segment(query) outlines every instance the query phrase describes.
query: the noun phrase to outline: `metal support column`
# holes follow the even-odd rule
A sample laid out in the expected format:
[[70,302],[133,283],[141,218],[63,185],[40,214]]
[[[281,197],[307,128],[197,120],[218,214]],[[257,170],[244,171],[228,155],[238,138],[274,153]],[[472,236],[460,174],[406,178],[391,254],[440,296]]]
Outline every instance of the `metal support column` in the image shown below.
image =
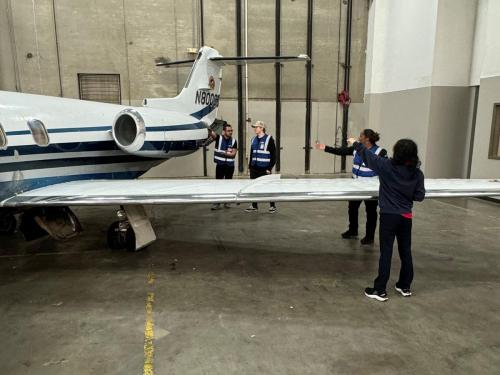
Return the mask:
[[[351,50],[352,28],[352,0],[348,0],[347,5],[347,14],[346,37],[345,57],[344,66],[344,92],[349,93],[350,82],[351,60]],[[343,107],[342,135],[342,146],[347,147],[348,127],[349,109],[349,105],[347,102]],[[341,172],[344,173],[346,172],[346,156],[341,156]]]
[[[200,43],[202,48],[205,44],[204,37],[204,15],[203,4],[203,0],[199,0],[200,12]],[[208,152],[207,146],[203,145],[203,174],[205,177],[208,176],[207,161],[207,150]]]
[[[244,137],[245,115],[243,104],[243,71],[241,65],[237,65],[237,89],[238,111],[238,148],[239,146],[238,155],[238,170],[241,174],[244,170],[244,161],[245,145],[246,143]],[[242,0],[236,0],[236,42],[237,56],[242,56]]]
[[[275,70],[276,100],[275,118],[276,126],[276,172],[279,173],[281,169],[281,100],[281,63],[277,62],[275,65]],[[280,57],[281,53],[281,0],[276,0],[275,11],[275,55]]]

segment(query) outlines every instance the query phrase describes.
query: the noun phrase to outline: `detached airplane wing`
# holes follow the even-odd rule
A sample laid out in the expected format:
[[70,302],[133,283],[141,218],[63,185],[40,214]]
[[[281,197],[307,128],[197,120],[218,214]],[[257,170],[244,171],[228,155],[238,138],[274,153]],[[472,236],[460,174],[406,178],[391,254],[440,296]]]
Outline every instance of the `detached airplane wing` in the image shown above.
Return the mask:
[[[54,185],[22,193],[0,202],[0,207],[104,205],[145,205],[186,203],[234,203],[274,201],[279,202],[363,200],[378,197],[378,180],[371,181],[350,179],[315,179],[311,178],[281,179],[279,175],[272,175],[253,180],[171,179],[114,180],[98,180],[76,181]],[[467,197],[500,196],[500,180],[426,179],[426,198]]]

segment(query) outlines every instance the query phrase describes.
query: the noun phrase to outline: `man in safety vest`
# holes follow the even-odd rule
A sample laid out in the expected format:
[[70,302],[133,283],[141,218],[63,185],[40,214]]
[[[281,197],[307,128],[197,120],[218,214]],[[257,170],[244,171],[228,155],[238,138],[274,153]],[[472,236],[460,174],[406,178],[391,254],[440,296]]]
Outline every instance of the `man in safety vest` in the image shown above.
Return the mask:
[[[251,143],[249,163],[250,177],[252,180],[272,173],[272,170],[276,162],[276,148],[274,140],[272,136],[266,134],[266,124],[262,121],[257,121],[253,126],[256,136],[252,139]],[[244,211],[249,212],[253,212],[258,210],[258,206],[257,203],[253,203]],[[276,213],[276,206],[274,202],[270,202],[269,213]]]
[[[226,123],[223,127],[222,135],[218,135],[212,131],[209,136],[215,141],[214,156],[214,161],[216,164],[216,179],[232,179],[235,168],[235,158],[237,151],[237,141],[232,136],[233,130],[231,125]],[[217,210],[221,208],[220,204],[217,203],[212,206],[211,210]],[[230,208],[229,204],[225,203],[223,207]]]
[[[378,174],[366,166],[361,157],[352,146],[348,147],[342,147],[338,148],[328,146],[324,144],[316,143],[316,149],[337,155],[353,155],[352,177],[356,179],[367,179],[378,178]],[[367,218],[366,227],[366,235],[361,241],[361,245],[370,245],[374,243],[374,239],[377,223],[377,214],[378,200],[364,200]],[[381,157],[387,157],[387,151],[376,144],[380,138],[379,134],[371,129],[365,129],[360,133],[359,142],[363,144],[369,152]],[[345,239],[357,238],[358,234],[358,211],[362,201],[349,201],[349,229],[341,235]]]

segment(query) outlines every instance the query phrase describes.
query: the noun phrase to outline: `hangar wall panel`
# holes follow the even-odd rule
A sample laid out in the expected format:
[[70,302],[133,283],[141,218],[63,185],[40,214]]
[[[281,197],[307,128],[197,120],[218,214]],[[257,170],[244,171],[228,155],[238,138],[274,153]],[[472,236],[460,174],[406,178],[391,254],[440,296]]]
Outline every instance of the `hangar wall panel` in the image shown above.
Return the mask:
[[0,0],[0,88],[9,91],[16,91],[17,87],[16,79],[15,58],[13,54],[13,45],[15,42],[11,33],[10,22],[10,12],[8,0]]
[[60,92],[57,52],[55,41],[55,31],[54,27],[52,1],[48,0],[41,0],[36,2],[26,1],[10,1],[12,20],[11,19],[13,38],[15,39],[17,68],[19,72],[19,84],[23,92],[58,96]]
[[[200,9],[198,0],[146,0],[139,2],[128,0],[115,0],[87,2],[76,0],[55,1],[49,0],[0,0],[0,9],[12,8],[11,23],[7,18],[8,12],[0,12],[0,90],[16,90],[16,67],[19,72],[19,91],[78,98],[78,73],[107,73],[120,75],[122,104],[140,105],[144,97],[174,97],[182,88],[190,69],[168,69],[154,67],[155,59],[162,57],[171,60],[193,58],[186,49],[200,46]],[[341,107],[337,115],[337,94],[342,88],[344,77],[343,69],[338,63],[344,61],[346,15],[347,7],[343,0],[314,0],[313,29],[312,138],[331,144],[335,143],[335,132],[342,120]],[[306,67],[302,62],[283,65],[282,76],[283,116],[282,167],[285,173],[303,174],[304,170]],[[363,102],[366,38],[369,1],[355,0],[353,4],[351,88],[352,99],[350,125],[355,134],[360,130],[364,117]],[[204,44],[217,48],[225,56],[236,56],[235,1],[212,0],[204,2]],[[249,2],[248,27],[248,50],[250,55],[275,55],[275,16],[274,1],[253,0]],[[250,117],[264,119],[275,134],[275,69],[272,64],[249,67]],[[282,1],[281,45],[282,55],[306,53],[307,0]],[[222,101],[220,114],[231,118],[236,131],[236,67],[226,67],[224,71]],[[166,165],[185,165],[181,175],[201,176],[203,171],[201,151],[180,161],[172,160],[155,169],[152,174],[179,175],[181,169]],[[335,171],[334,157],[313,151],[311,169],[314,174]],[[208,160],[209,175],[214,173],[210,153]],[[33,54],[32,58],[25,57],[29,51]],[[246,137],[248,142],[251,136],[250,131]]]
[[439,178],[466,177],[469,162],[470,144],[473,129],[474,89],[470,85],[476,27],[476,17],[478,1],[455,0],[411,0],[403,2],[395,0],[375,0],[370,8],[366,80],[366,107],[369,126],[380,130],[384,141],[391,145],[400,138],[412,138],[418,143],[424,171],[428,177]]
[[483,42],[476,58],[476,75],[479,71],[479,83],[480,85],[475,129],[474,144],[471,171],[471,176],[475,178],[500,178],[500,160],[488,159],[488,153],[491,136],[491,131],[493,116],[493,107],[495,103],[500,103],[500,37],[500,24],[498,21],[500,18],[500,2],[482,0],[477,14],[481,14],[480,23],[478,27],[481,32]]
[[477,113],[476,127],[474,141],[474,150],[472,162],[471,175],[472,178],[500,178],[500,160],[488,158],[488,154],[491,136],[491,131],[493,116],[493,108],[495,103],[500,103],[500,75],[495,77],[482,78],[480,82],[480,88]]

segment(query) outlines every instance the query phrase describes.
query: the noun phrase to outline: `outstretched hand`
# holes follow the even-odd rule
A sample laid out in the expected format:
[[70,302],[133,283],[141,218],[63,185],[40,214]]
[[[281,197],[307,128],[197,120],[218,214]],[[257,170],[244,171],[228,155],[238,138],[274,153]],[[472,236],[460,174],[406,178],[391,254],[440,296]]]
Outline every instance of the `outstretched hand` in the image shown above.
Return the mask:
[[327,145],[317,142],[315,144],[315,148],[318,150],[325,150],[326,146]]

